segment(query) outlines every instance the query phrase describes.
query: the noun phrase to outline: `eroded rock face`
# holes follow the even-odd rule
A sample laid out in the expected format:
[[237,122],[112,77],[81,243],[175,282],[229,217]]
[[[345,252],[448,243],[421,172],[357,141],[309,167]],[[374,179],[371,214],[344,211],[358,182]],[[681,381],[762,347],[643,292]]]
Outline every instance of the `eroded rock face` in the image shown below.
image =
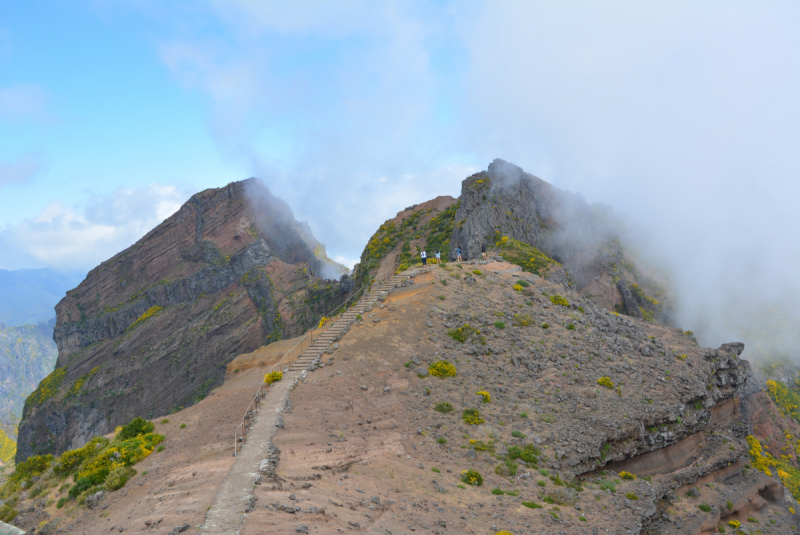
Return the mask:
[[195,403],[223,381],[226,364],[238,354],[249,352],[268,342],[300,333],[344,299],[337,281],[318,278],[324,271],[330,274],[323,251],[320,256],[318,241],[309,242],[309,230],[295,221],[287,205],[272,196],[260,182],[252,179],[196,194],[181,209],[132,246],[96,268],[56,306],[57,320],[54,337],[59,351],[57,369],[27,400],[19,433],[18,463],[34,453],[55,453],[80,446],[94,436],[107,433],[136,416],[152,418]]
[[606,264],[615,262],[613,258],[605,258],[597,249],[599,245],[616,237],[612,228],[598,217],[597,211],[580,196],[561,190],[509,163],[496,158],[485,172],[480,172],[464,180],[462,184],[461,204],[458,211],[451,241],[451,257],[457,245],[461,247],[467,259],[479,259],[482,245],[492,246],[499,236],[506,236],[534,246],[567,267],[581,289],[591,284],[595,275],[604,271]]

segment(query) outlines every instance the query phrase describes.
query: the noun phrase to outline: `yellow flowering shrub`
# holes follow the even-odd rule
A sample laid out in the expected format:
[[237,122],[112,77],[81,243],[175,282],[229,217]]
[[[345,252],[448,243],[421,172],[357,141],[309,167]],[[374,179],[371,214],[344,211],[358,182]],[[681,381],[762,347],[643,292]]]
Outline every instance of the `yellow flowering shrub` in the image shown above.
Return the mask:
[[478,335],[480,334],[480,330],[474,328],[467,324],[464,324],[463,326],[456,329],[448,329],[448,335],[455,340],[459,342],[464,343],[472,334]]
[[26,405],[40,405],[57,393],[66,374],[66,368],[57,368],[38,384],[38,386],[34,392],[30,394],[26,401]]
[[15,457],[16,451],[16,442],[6,435],[2,428],[0,428],[0,459],[3,463],[7,463]]
[[100,368],[99,366],[94,368],[89,372],[81,377],[77,380],[75,382],[69,390],[67,395],[71,397],[76,396],[81,393],[81,391],[84,385]]
[[738,529],[741,525],[741,523],[739,521],[735,520],[730,520],[729,522],[728,520],[728,525],[736,529]]
[[779,408],[782,414],[789,416],[800,423],[800,394],[789,389],[782,383],[771,380],[767,380],[767,386],[768,394]]
[[558,295],[552,295],[551,297],[550,295],[550,300],[553,304],[558,305],[565,307],[567,307],[570,305],[568,301],[563,297]]
[[750,448],[749,453],[754,467],[769,476],[773,476],[769,467],[775,464],[774,460],[768,453],[765,457],[763,453],[763,449],[758,439],[751,435],[747,435],[746,439]]
[[483,478],[481,474],[473,469],[462,471],[460,478],[462,482],[468,485],[477,486],[481,486],[483,482]]
[[470,425],[478,425],[486,421],[480,417],[480,410],[472,408],[467,408],[462,413],[462,418],[464,422]]
[[125,467],[134,465],[151,454],[155,447],[165,439],[163,435],[149,433],[135,438],[112,444],[101,451],[98,455],[75,474],[74,478],[76,482],[82,478],[87,478],[94,484],[103,483],[111,471],[119,467]]
[[319,326],[317,327],[322,328],[324,325],[329,319],[329,318],[324,316],[320,319]]
[[281,380],[282,378],[282,372],[278,371],[273,371],[264,376],[264,382],[268,384],[272,384]]
[[446,361],[437,361],[429,366],[428,371],[430,375],[442,378],[449,377],[454,377],[457,375],[457,371],[456,367],[452,364]]
[[513,317],[513,322],[512,322],[514,326],[529,326],[533,324],[533,316],[526,314],[514,314]]
[[504,530],[500,531],[499,531],[494,535],[514,535],[512,532]]
[[485,403],[489,403],[491,400],[491,396],[489,392],[485,391],[480,391],[475,393],[478,395],[482,396],[482,402]]
[[524,289],[523,288],[521,285],[517,284],[516,284],[512,287],[515,291],[520,292]]
[[69,473],[88,458],[95,455],[98,451],[103,449],[108,446],[109,440],[103,437],[96,437],[82,447],[77,449],[64,452],[53,464],[53,469],[55,473],[60,475]]
[[125,330],[132,330],[139,326],[150,318],[158,314],[164,308],[159,306],[153,306],[146,311],[133,323]]
[[479,440],[471,439],[470,438],[469,443],[475,451],[484,451],[494,453],[495,449],[494,442],[490,440],[488,443]]
[[626,471],[619,472],[619,476],[624,480],[635,480],[636,476],[635,475],[631,473]]
[[610,378],[607,376],[603,376],[596,381],[600,385],[610,389],[613,389],[614,385]]

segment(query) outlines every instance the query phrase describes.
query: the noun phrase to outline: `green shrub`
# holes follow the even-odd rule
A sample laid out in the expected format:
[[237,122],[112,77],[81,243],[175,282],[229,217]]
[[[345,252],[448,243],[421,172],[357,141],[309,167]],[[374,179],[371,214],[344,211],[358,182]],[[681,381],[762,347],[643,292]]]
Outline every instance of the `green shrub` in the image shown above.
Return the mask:
[[477,335],[481,332],[467,324],[464,324],[463,326],[456,329],[449,329],[448,334],[451,338],[463,344],[472,334]]
[[481,486],[483,483],[483,478],[481,474],[475,470],[469,469],[461,472],[460,480],[464,483],[468,485],[475,486]]
[[498,488],[494,488],[491,492],[492,494],[497,495],[503,495],[504,493],[504,491]]
[[505,323],[501,321],[497,321],[493,324],[496,328],[500,329],[504,329],[505,327]]
[[485,420],[480,417],[480,410],[472,408],[467,408],[462,413],[462,418],[464,422],[470,425],[477,425],[485,422]]
[[615,493],[616,491],[616,484],[612,481],[608,480],[605,480],[601,481],[600,486],[601,490],[608,490],[611,492]]
[[547,323],[543,323],[541,326],[542,329],[547,329],[549,328],[549,324]]
[[187,427],[188,426],[184,423],[183,422],[180,426],[181,429],[183,429]]
[[523,438],[524,436],[524,435],[521,431],[517,430],[513,430],[512,432],[512,436],[516,438]]
[[513,314],[513,320],[512,324],[519,327],[522,326],[528,326],[532,325],[533,321],[533,316],[526,314]]
[[75,485],[72,486],[67,494],[72,498],[76,498],[85,491],[93,486],[94,484],[91,478],[87,477],[82,477],[76,481]]
[[106,489],[110,491],[117,490],[125,486],[128,480],[136,474],[136,470],[132,468],[123,466],[119,466],[111,471],[106,479],[104,484]]
[[575,325],[571,323],[566,326],[567,330],[575,330]]
[[12,522],[16,517],[18,513],[10,504],[6,504],[0,507],[0,521],[8,523]]
[[704,512],[710,512],[712,508],[712,507],[707,504],[702,504],[698,506],[699,509]]
[[552,415],[545,413],[540,416],[540,420],[543,422],[550,424],[554,423],[557,419]]
[[527,508],[536,509],[542,508],[544,507],[540,504],[530,501],[524,501],[520,503]]
[[570,492],[563,489],[555,489],[547,492],[547,495],[542,499],[548,503],[566,506],[573,506],[577,502],[577,498],[573,496]]
[[520,413],[519,417],[522,418],[528,418],[528,414],[525,412],[521,412],[523,413]]
[[440,402],[435,405],[434,410],[441,413],[448,413],[453,412],[454,409],[451,403],[447,402]]
[[530,286],[530,284],[528,281],[521,279],[517,281],[516,284],[521,286],[524,288],[526,288]]
[[541,487],[545,487],[547,484],[546,480],[538,480],[537,483],[537,485]]
[[117,433],[116,438],[120,440],[126,440],[134,438],[138,436],[153,432],[155,427],[153,423],[145,420],[139,417],[135,418],[129,423],[121,428],[121,430]]
[[446,437],[442,436],[441,436],[437,439],[437,443],[442,444],[446,444],[447,442],[447,441]]
[[56,505],[57,508],[60,509],[64,507],[64,506],[68,501],[68,497],[63,497],[59,499]]
[[631,500],[637,500],[640,498],[634,493],[630,492],[625,494],[625,497]]

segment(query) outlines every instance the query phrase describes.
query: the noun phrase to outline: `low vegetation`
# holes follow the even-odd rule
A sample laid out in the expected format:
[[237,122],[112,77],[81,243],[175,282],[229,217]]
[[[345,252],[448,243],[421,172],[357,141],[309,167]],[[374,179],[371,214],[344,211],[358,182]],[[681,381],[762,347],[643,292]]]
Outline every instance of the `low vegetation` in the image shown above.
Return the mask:
[[456,367],[452,364],[446,361],[437,361],[430,365],[428,369],[428,373],[432,376],[441,378],[450,377],[454,377],[457,375],[457,371]]
[[5,504],[0,508],[0,519],[8,523],[18,515],[14,507],[19,501],[21,492],[30,489],[29,496],[47,498],[56,490],[52,499],[58,498],[56,507],[61,508],[71,504],[82,505],[88,497],[100,492],[109,492],[122,488],[137,472],[132,467],[152,453],[157,445],[166,438],[162,435],[153,433],[155,424],[136,417],[127,426],[118,427],[114,438],[96,437],[80,448],[68,451],[57,457],[50,455],[31,456],[24,462],[19,464],[0,489],[0,501]]

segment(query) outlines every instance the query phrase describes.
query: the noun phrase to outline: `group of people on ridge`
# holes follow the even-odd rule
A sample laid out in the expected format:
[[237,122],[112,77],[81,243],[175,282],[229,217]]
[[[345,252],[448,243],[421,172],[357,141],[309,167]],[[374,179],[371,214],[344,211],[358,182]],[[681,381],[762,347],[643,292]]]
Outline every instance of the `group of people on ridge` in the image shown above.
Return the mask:
[[[462,252],[460,246],[457,246],[455,250],[457,257],[456,262],[463,262],[462,256]],[[422,261],[422,266],[427,266],[427,252],[423,249],[420,254]],[[485,260],[486,258],[486,248],[485,244],[482,244],[481,249],[482,259]],[[439,264],[441,263],[440,251],[436,250],[435,255],[436,263]]]

